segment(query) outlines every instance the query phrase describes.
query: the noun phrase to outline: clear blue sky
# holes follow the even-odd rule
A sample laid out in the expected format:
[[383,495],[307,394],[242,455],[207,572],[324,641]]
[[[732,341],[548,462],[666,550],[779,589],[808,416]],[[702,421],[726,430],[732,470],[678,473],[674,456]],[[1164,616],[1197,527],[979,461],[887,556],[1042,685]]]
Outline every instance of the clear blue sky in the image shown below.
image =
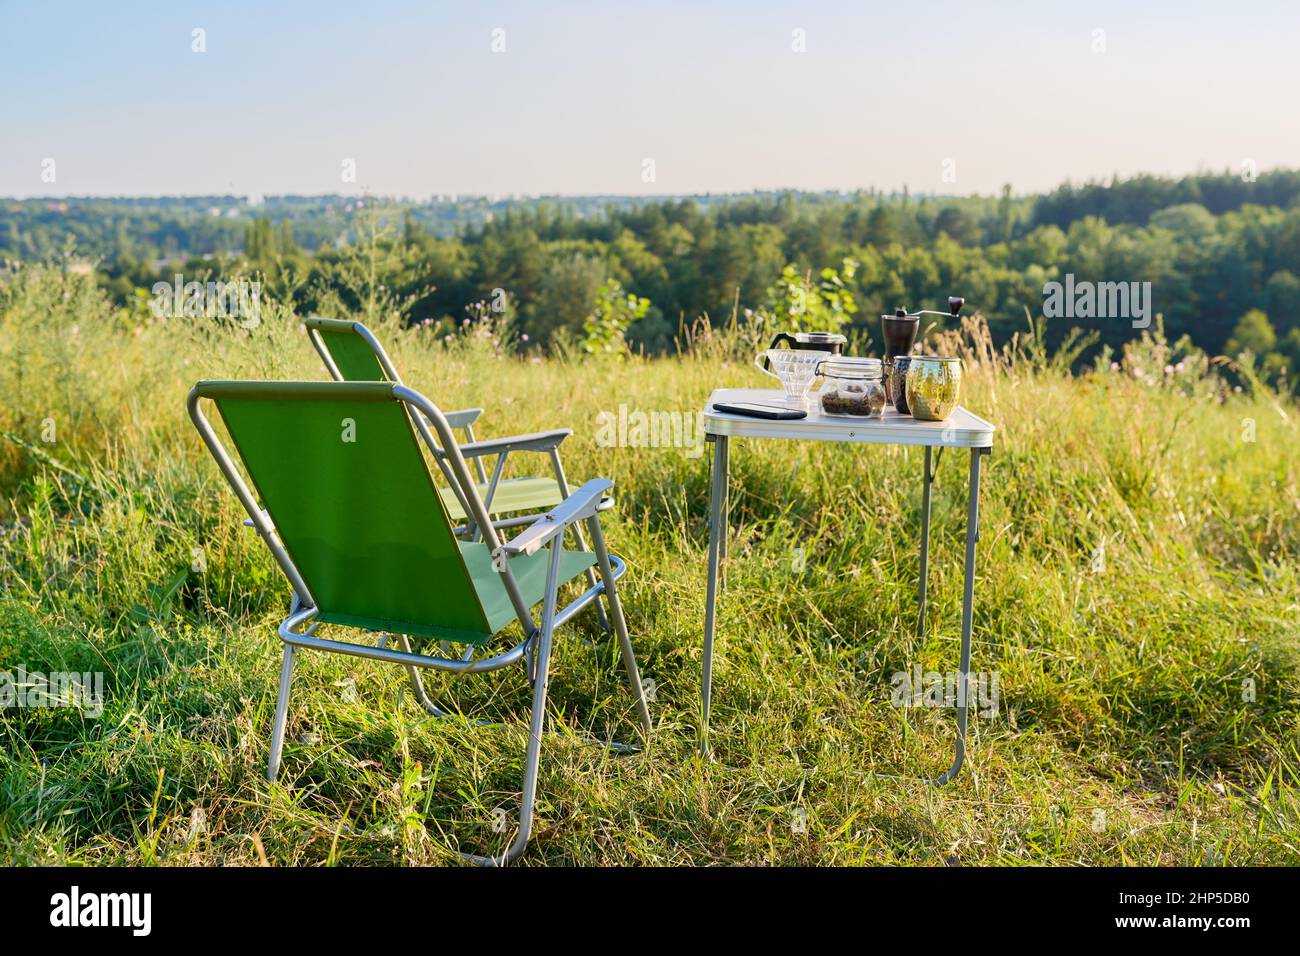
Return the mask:
[[[1021,193],[1118,172],[1182,173],[1255,161],[1260,169],[1300,165],[1300,2],[943,2],[578,2],[130,3],[0,2],[0,196],[320,193],[431,194],[654,194],[775,188],[846,189],[871,186],[948,193],[992,192],[1008,181]],[[206,53],[191,52],[195,28],[206,31]],[[54,159],[55,183],[40,179],[45,159]],[[356,163],[356,182],[343,182],[343,162]],[[495,29],[504,30],[505,52],[492,52]],[[1095,30],[1104,30],[1105,52],[1094,52]],[[654,160],[654,181],[643,178],[644,160]],[[942,179],[946,158],[957,179]]]

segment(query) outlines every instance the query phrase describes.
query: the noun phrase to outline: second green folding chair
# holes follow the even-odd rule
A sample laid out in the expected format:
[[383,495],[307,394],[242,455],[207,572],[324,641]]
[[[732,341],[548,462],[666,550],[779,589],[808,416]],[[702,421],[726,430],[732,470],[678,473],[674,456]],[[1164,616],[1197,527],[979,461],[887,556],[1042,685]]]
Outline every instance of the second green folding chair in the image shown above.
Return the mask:
[[[477,490],[495,527],[501,529],[529,523],[537,513],[558,503],[570,493],[559,450],[560,444],[573,433],[569,428],[476,442],[473,426],[484,409],[473,408],[443,413],[452,428],[464,430],[467,441],[459,446],[463,456],[472,460],[478,480]],[[309,339],[331,376],[337,381],[387,381],[404,384],[394,364],[371,330],[361,322],[312,316],[304,320]],[[434,454],[448,484],[439,490],[452,520],[468,522],[458,530],[458,534],[476,541],[482,535],[445,463],[441,443],[435,441],[417,415],[416,424]],[[507,459],[512,452],[547,453],[552,471],[551,477],[535,475],[504,478]],[[598,601],[596,609],[599,623],[607,632],[610,626],[604,609]],[[483,465],[484,458],[496,456],[490,480]],[[581,528],[573,529],[580,549],[587,547]],[[595,572],[588,572],[589,583],[595,584]]]

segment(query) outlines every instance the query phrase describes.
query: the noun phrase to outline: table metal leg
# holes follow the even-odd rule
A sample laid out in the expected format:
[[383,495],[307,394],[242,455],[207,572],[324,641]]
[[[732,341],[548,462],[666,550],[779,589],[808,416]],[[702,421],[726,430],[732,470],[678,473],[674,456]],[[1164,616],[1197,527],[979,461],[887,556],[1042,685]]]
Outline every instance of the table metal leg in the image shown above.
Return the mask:
[[923,638],[925,629],[928,574],[928,560],[931,505],[931,488],[934,476],[932,469],[932,447],[926,446],[924,450],[924,465],[921,519],[921,538],[918,603],[919,608],[917,631],[918,638]]
[[729,441],[722,439],[724,463],[723,468],[724,481],[722,491],[722,500],[720,522],[719,555],[720,562],[719,569],[719,591],[725,591],[727,578],[726,574],[728,553],[730,501],[729,466]]
[[708,757],[708,726],[711,702],[712,664],[713,648],[716,624],[716,607],[722,540],[725,534],[724,519],[724,501],[727,493],[728,441],[727,436],[714,436],[713,473],[710,501],[708,571],[707,577],[702,670],[702,704],[699,743],[701,755]]
[[947,772],[933,781],[937,785],[945,784],[957,775],[964,761],[969,704],[969,681],[973,612],[976,547],[979,537],[979,485],[981,457],[988,449],[972,448],[970,462],[963,601],[957,711],[957,730],[953,763]]

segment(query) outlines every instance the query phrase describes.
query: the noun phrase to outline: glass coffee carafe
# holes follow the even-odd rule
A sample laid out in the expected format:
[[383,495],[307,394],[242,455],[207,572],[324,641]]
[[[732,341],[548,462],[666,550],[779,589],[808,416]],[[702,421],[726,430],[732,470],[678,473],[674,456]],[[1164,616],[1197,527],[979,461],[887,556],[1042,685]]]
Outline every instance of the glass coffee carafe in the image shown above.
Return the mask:
[[[840,355],[848,339],[842,334],[823,332],[797,332],[793,333],[779,332],[770,343],[769,349],[776,349],[783,343],[793,350],[826,352],[836,355]],[[765,354],[761,366],[765,371],[771,367]]]

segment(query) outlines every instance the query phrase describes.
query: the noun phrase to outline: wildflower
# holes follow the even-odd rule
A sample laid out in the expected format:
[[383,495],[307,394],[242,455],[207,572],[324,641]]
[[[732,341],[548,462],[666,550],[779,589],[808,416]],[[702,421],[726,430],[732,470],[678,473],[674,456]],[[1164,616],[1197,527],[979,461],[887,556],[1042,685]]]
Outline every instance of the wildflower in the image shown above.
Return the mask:
[[1112,361],[1110,365],[1111,371],[1119,371],[1121,365],[1116,361]]
[[1172,365],[1167,364],[1164,368],[1164,374],[1169,375],[1173,374],[1174,370]]
[[1174,367],[1176,373],[1181,374],[1185,371],[1185,360],[1180,360]]
[[1233,391],[1236,393],[1241,393],[1243,388],[1239,385],[1238,385],[1234,387]]
[[522,341],[526,342],[530,340],[529,336],[527,333],[523,333],[521,337]]
[[79,333],[79,325],[73,325],[70,330],[70,334],[73,336],[77,336]]

